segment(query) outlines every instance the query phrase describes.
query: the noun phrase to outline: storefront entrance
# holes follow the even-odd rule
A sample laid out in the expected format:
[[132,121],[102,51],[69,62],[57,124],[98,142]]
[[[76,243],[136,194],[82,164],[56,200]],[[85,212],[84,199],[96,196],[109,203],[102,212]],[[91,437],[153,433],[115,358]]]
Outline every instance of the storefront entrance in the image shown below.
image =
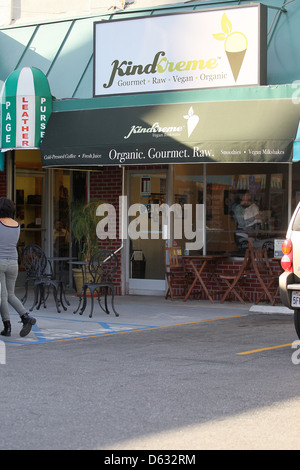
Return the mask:
[[128,200],[128,241],[129,247],[128,251],[129,255],[129,294],[142,294],[163,295],[165,291],[164,250],[166,242],[166,236],[163,217],[161,211],[158,211],[158,206],[167,202],[167,173],[163,171],[153,171],[149,172],[130,172],[128,178],[128,186],[130,193]]

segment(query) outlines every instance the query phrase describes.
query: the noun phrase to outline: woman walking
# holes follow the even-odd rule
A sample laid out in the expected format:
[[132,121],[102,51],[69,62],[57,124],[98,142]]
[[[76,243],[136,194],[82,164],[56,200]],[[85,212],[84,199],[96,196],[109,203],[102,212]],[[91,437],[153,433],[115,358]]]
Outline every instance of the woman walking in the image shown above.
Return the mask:
[[1,301],[0,310],[4,328],[0,335],[5,336],[11,336],[11,325],[9,313],[9,304],[15,309],[20,316],[23,325],[19,335],[22,337],[27,336],[30,332],[32,327],[36,322],[35,318],[29,316],[20,300],[15,296],[15,285],[18,274],[18,260],[17,245],[20,234],[20,224],[14,219],[15,209],[15,205],[10,199],[3,197],[0,200],[0,273],[1,295]]

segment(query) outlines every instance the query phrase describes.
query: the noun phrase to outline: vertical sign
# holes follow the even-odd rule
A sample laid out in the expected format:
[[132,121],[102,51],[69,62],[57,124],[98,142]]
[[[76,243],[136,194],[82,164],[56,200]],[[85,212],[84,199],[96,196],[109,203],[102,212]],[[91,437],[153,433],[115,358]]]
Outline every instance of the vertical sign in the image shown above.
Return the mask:
[[13,72],[8,78],[4,84],[1,95],[2,115],[2,123],[1,127],[2,133],[1,149],[13,148],[20,149],[39,148],[40,143],[44,136],[47,123],[51,113],[52,107],[52,97],[47,79],[39,69],[34,68],[24,67]]

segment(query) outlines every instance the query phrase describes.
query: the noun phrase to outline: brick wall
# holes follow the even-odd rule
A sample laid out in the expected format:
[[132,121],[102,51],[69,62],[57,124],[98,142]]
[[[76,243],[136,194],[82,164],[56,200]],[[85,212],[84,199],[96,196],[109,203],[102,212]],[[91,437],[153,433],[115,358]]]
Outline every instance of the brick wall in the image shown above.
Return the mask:
[[[107,247],[113,251],[117,250],[123,241],[119,239],[119,215],[118,211],[119,205],[119,198],[122,194],[122,169],[118,167],[113,166],[109,167],[103,167],[103,171],[99,172],[91,172],[90,179],[90,198],[102,200],[107,203],[111,204],[116,208],[117,222],[117,240],[99,240],[99,247]],[[119,267],[115,280],[116,280],[116,294],[121,295],[121,252],[118,253]]]
[[[220,274],[227,275],[235,275],[239,270],[243,261],[242,259],[229,259],[224,260],[219,263],[215,273],[217,281],[221,290],[218,290],[215,279],[210,280],[209,272],[203,274],[203,278],[213,299],[219,301],[226,290],[227,286],[222,279],[218,278]],[[257,278],[253,268],[253,272],[247,277],[247,281],[243,287],[251,302],[255,302],[263,291],[262,287]],[[275,276],[279,276],[282,271],[278,261],[270,261],[270,265]],[[201,293],[200,298],[208,299],[201,288],[200,284],[198,281],[195,291]],[[180,295],[183,291],[183,284],[179,283],[175,290],[175,295]],[[274,285],[271,290],[271,295],[275,294],[278,284],[275,279]],[[237,301],[236,297],[232,296],[227,298],[227,300],[232,300]],[[264,297],[260,302],[264,302],[268,298]]]

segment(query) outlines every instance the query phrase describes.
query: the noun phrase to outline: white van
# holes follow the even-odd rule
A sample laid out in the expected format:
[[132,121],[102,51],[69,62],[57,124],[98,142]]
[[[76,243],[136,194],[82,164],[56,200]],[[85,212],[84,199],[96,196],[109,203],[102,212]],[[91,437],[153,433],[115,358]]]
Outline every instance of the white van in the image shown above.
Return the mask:
[[290,221],[286,236],[286,240],[283,242],[282,247],[283,256],[281,262],[282,267],[285,271],[280,275],[279,280],[280,297],[283,304],[294,311],[294,318],[295,328],[298,336],[300,339],[300,202],[294,212]]

